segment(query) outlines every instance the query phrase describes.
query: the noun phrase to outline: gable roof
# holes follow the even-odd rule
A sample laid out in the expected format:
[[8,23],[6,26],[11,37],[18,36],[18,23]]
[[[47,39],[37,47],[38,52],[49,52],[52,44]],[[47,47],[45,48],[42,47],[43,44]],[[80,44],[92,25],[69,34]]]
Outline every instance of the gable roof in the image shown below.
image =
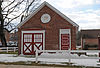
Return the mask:
[[74,26],[76,26],[78,29],[79,26],[74,22],[66,16],[59,11],[51,5],[45,1],[33,12],[32,11],[32,15],[31,13],[27,18],[17,25],[17,28],[19,28],[26,22],[33,16],[46,5],[47,6],[50,8],[62,17]]

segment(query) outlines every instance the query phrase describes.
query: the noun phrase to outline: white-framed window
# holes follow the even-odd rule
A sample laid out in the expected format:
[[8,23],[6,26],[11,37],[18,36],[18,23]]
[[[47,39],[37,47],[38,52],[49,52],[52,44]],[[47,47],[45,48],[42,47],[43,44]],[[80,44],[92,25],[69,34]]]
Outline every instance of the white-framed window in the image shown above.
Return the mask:
[[24,42],[32,42],[32,34],[24,34]]
[[42,42],[42,34],[34,34],[34,42]]

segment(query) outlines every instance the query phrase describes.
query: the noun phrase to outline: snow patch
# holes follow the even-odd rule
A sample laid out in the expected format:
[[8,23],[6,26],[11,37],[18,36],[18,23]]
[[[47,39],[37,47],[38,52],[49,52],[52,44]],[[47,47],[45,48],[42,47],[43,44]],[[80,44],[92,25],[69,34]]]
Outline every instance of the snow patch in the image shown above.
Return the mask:
[[[21,56],[13,57],[16,55],[12,54],[14,55],[10,54],[0,54],[0,62],[17,62],[21,61],[25,62],[29,61],[34,62],[35,60],[35,58],[31,57],[33,58],[25,57],[19,57]],[[100,67],[100,65],[98,66],[99,62],[98,64],[98,59],[71,59],[71,63],[75,63],[71,65],[76,65],[80,66],[78,65],[83,66],[91,66],[96,67]],[[53,58],[38,58],[38,61],[43,61],[40,63],[48,64],[52,64],[65,65],[64,63],[68,62],[69,60],[68,59],[64,59],[60,58],[61,59]],[[72,55],[75,57],[77,57],[77,55]],[[47,56],[47,54],[43,54],[45,55]],[[56,55],[54,56],[58,56],[60,55]],[[87,56],[82,55],[85,57]],[[41,56],[45,57],[43,55]],[[53,54],[52,53],[52,55],[53,55]],[[50,56],[50,55],[49,54],[49,56]],[[66,63],[66,65],[67,65],[67,64]]]
[[35,58],[31,58],[21,57],[17,56],[19,57],[14,57],[14,55],[12,54],[0,54],[0,62],[13,62],[26,61],[35,61]]

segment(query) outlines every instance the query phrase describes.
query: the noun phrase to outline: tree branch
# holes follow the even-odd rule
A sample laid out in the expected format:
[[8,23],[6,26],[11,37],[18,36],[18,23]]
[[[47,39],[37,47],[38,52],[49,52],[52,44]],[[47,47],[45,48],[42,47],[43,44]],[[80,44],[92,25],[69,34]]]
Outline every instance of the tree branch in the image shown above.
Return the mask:
[[14,0],[10,3],[10,4],[5,7],[4,7],[3,11],[8,7],[16,1]]
[[[10,9],[8,9],[7,14],[6,16],[8,16],[11,12],[13,12],[14,9],[23,2],[25,0],[22,0],[22,1],[17,3],[17,4],[12,7]],[[10,11],[11,9],[12,11]],[[12,9],[13,9],[13,10]]]
[[33,0],[28,6],[26,13],[27,11],[27,14],[30,7],[33,3],[35,0]]
[[[20,14],[16,16],[12,19],[10,18],[6,25],[3,26],[5,26],[9,25],[11,21],[12,21],[21,16],[25,11],[29,11],[30,6],[34,3],[35,0],[33,0],[28,6],[27,8],[23,10]],[[12,6],[13,9],[10,13],[14,11],[15,7],[23,2],[25,0],[23,0],[19,3],[17,3],[13,8]],[[8,18],[7,15],[10,15],[8,14],[6,15],[5,19]],[[34,5],[35,6],[38,4]],[[9,11],[11,8],[8,10]],[[33,7],[32,6],[32,8],[33,8]]]
[[[10,20],[7,24],[7,26],[10,22],[19,17],[27,10],[27,7],[26,9],[22,11],[19,15]],[[35,0],[33,0],[28,6],[28,8],[30,7]]]

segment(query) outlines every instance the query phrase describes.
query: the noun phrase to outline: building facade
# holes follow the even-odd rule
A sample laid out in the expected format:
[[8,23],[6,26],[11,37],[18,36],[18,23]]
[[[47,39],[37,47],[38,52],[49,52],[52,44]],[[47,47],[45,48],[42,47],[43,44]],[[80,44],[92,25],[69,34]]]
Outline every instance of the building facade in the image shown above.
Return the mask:
[[19,45],[19,54],[26,55],[34,55],[37,49],[40,50],[65,50],[72,49],[72,50],[76,49],[76,34],[78,29],[78,25],[74,22],[71,20],[66,16],[59,11],[48,3],[47,2],[43,2],[36,10],[23,21],[20,23],[19,23],[17,27],[18,27],[19,42],[18,47]]
[[88,29],[86,30],[81,30],[81,43],[82,49],[91,50],[97,50],[99,47],[99,43],[98,38],[100,35],[100,29]]

